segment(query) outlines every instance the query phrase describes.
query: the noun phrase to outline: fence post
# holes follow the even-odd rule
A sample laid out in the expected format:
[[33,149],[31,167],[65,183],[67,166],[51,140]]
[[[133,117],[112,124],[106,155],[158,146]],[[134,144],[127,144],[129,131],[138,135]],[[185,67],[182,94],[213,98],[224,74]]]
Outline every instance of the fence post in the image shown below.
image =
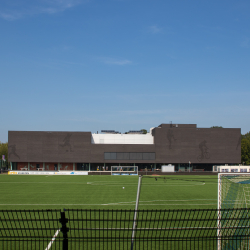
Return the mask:
[[136,225],[137,215],[139,203],[140,191],[141,185],[141,181],[142,177],[140,174],[138,181],[137,195],[136,202],[134,217],[133,224],[132,238],[131,243],[131,248],[129,249],[133,250],[134,242],[135,235],[136,231],[137,223]]
[[66,227],[66,223],[68,223],[68,219],[66,218],[65,217],[65,212],[61,212],[61,219],[60,217],[59,221],[62,225],[61,229],[60,230],[63,234],[63,250],[68,250],[68,238],[67,233],[69,230],[70,229]]

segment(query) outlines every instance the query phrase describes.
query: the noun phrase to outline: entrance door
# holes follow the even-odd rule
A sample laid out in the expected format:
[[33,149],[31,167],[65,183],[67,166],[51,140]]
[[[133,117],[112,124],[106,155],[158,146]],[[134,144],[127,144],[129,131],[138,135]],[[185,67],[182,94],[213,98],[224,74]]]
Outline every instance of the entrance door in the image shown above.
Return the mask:
[[57,164],[54,164],[54,170],[57,171]]

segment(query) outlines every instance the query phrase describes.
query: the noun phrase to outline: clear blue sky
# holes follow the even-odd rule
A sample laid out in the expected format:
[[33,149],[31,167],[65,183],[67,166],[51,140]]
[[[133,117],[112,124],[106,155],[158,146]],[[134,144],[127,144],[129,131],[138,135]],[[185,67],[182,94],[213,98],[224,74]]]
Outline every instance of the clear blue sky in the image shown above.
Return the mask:
[[241,128],[243,134],[250,130],[250,0],[210,0],[184,1],[152,0],[0,0],[0,85],[1,89],[0,134],[0,141],[4,142],[8,141],[8,130],[69,131],[88,131],[95,132],[104,129],[114,129],[122,132],[157,126],[162,123],[195,123],[199,127],[209,127],[215,125],[231,128]]

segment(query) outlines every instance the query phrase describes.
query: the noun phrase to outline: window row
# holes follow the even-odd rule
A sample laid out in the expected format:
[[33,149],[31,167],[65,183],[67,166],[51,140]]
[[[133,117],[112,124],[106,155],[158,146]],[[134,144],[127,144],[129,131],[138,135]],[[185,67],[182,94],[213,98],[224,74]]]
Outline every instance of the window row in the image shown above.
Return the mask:
[[107,160],[155,160],[155,153],[151,152],[144,153],[136,152],[105,152],[104,155],[104,159]]

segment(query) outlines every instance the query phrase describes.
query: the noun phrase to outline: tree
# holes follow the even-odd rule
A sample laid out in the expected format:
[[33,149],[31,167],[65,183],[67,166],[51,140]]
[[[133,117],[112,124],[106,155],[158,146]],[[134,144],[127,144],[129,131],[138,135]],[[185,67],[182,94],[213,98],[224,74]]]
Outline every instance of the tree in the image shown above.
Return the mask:
[[246,165],[250,165],[250,140],[243,138],[241,141],[241,163],[244,163]]
[[2,160],[2,155],[5,155],[5,160],[6,160],[5,164],[7,167],[8,163],[8,143],[0,143],[0,157]]
[[147,134],[147,130],[145,129],[141,129],[140,132],[141,130],[143,134]]
[[242,135],[242,139],[248,139],[246,140],[250,141],[250,132],[249,132],[244,135]]
[[221,126],[213,126],[210,128],[224,128]]

